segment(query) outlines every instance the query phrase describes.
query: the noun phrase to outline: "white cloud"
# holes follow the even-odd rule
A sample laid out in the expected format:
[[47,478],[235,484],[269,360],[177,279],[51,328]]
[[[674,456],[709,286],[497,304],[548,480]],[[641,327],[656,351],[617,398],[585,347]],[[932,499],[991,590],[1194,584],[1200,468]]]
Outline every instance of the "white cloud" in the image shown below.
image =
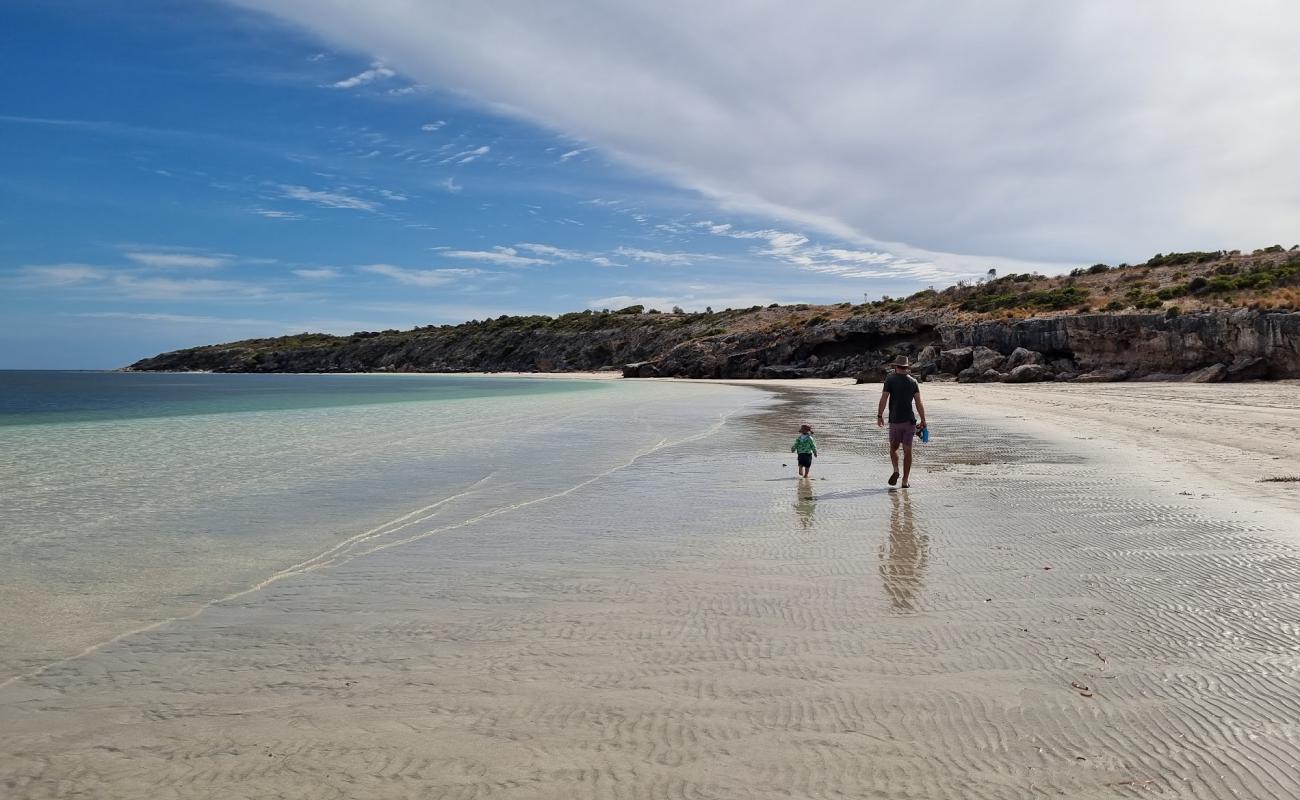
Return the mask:
[[444,120],[439,120],[434,122],[423,124],[420,129],[427,132],[431,132],[439,130],[447,124]]
[[443,255],[453,259],[481,261],[507,266],[516,267],[552,263],[544,259],[520,256],[515,248],[503,247],[499,246],[490,251],[453,250],[444,251]]
[[324,267],[322,268],[305,268],[292,270],[292,273],[297,276],[309,280],[328,280],[340,277],[341,271],[331,267]]
[[85,312],[81,313],[66,313],[61,316],[88,318],[123,319],[189,324],[209,324],[246,325],[264,327],[277,327],[282,324],[268,320],[244,318],[230,318],[210,316],[186,315],[162,313],[112,312]]
[[589,254],[579,251],[564,249],[544,244],[528,243],[520,243],[515,246],[520,249],[550,258],[568,261],[582,260],[588,258]]
[[589,146],[568,151],[562,154],[559,159],[560,162],[565,162],[592,149]]
[[474,148],[468,149],[442,159],[439,163],[442,164],[454,163],[459,164],[465,164],[470,163],[487,154],[491,151],[490,146],[485,145]]
[[587,252],[560,248],[549,245],[533,243],[521,243],[516,245],[517,248],[549,258],[561,261],[586,261],[601,266],[623,266],[613,262],[610,258],[595,252]]
[[287,221],[297,221],[305,219],[304,215],[294,212],[271,209],[254,209],[253,213],[268,219]]
[[449,177],[440,181],[435,184],[438,188],[441,188],[450,193],[458,193],[463,190],[464,187],[456,182],[453,178]]
[[182,252],[163,252],[131,251],[124,254],[127,259],[141,266],[158,269],[169,269],[173,268],[188,269],[196,268],[203,269],[210,269],[222,267],[230,260],[222,256],[206,255]]
[[1259,0],[1247,9],[1205,0],[1095,0],[1077,3],[1006,0],[961,4],[844,0],[772,6],[757,14],[744,1],[556,5],[512,0],[489,4],[455,0],[430,5],[393,0],[323,5],[315,0],[236,0],[298,23],[348,49],[374,53],[422,82],[463,92],[490,107],[534,121],[710,197],[724,208],[766,214],[790,227],[832,234],[863,250],[920,250],[1054,261],[1135,260],[1158,250],[1255,246],[1293,237],[1300,206],[1293,179],[1300,166],[1294,135],[1300,116],[1300,60],[1294,57],[1300,5],[1282,0]]
[[27,265],[18,271],[17,285],[53,289],[81,290],[93,292],[96,297],[108,300],[134,299],[214,302],[300,299],[304,296],[279,293],[270,286],[241,281],[160,277],[141,270],[132,271],[112,270],[84,264]]
[[376,212],[380,206],[376,203],[340,192],[313,190],[307,187],[291,185],[280,185],[284,197],[313,203],[319,206],[329,208],[360,210],[370,212]]
[[157,277],[148,277],[127,273],[113,274],[109,290],[112,295],[134,299],[195,301],[252,301],[276,299],[275,294],[268,287],[244,282],[207,279],[177,279]]
[[875,279],[909,278],[926,283],[943,282],[984,274],[991,264],[1013,271],[1034,271],[1059,272],[1076,265],[1024,261],[1003,258],[994,260],[905,248],[903,253],[827,246],[813,243],[808,236],[801,233],[769,229],[751,231],[738,229],[731,225],[703,221],[695,224],[695,228],[716,236],[764,242],[754,252],[795,266],[803,270],[846,278]]
[[481,274],[477,269],[448,269],[416,270],[385,264],[371,264],[358,268],[362,271],[387,277],[404,284],[425,287],[433,287],[454,283]]
[[706,260],[715,260],[720,257],[714,255],[684,252],[663,252],[627,247],[619,247],[613,252],[617,255],[643,262],[680,266],[689,265],[697,261]]
[[332,88],[347,89],[395,76],[397,73],[380,62],[376,61],[367,69],[358,74],[328,85]]
[[22,283],[29,285],[56,287],[80,285],[102,281],[110,275],[108,271],[98,267],[82,264],[56,264],[52,265],[37,265],[24,267],[19,271],[23,277]]

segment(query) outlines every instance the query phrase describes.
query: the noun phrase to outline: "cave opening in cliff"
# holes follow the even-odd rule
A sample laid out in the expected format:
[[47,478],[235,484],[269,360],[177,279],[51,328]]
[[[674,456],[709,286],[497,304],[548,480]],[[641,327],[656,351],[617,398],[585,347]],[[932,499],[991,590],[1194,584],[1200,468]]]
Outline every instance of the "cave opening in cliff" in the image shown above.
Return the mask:
[[851,332],[836,340],[818,343],[808,352],[808,356],[814,356],[823,361],[832,361],[869,353],[896,349],[901,343],[907,343],[919,348],[931,343],[930,338],[923,334],[891,335],[874,332]]

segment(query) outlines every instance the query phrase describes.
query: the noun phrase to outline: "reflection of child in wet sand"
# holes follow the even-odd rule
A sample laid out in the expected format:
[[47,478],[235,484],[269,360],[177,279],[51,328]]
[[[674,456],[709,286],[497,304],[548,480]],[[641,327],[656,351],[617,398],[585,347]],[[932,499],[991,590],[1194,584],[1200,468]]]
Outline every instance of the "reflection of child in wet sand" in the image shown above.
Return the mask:
[[798,473],[800,478],[809,478],[813,458],[818,454],[815,440],[812,435],[812,427],[804,423],[800,428],[800,432],[791,448],[791,452],[797,453],[798,462]]

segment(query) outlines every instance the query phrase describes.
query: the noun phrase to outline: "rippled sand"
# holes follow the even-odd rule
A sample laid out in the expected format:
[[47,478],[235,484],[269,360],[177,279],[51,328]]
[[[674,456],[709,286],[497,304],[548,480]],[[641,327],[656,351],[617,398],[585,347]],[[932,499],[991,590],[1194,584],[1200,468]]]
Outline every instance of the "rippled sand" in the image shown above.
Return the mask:
[[[806,797],[975,798],[1069,797],[1294,798],[1300,795],[1300,649],[1300,537],[1255,507],[1187,491],[1174,473],[1108,447],[1104,426],[1053,435],[1015,419],[1014,401],[954,388],[929,393],[937,438],[922,448],[911,491],[888,491],[881,433],[874,426],[874,389],[787,390],[785,406],[728,422],[694,440],[652,451],[587,483],[508,506],[474,493],[446,504],[424,527],[378,530],[367,547],[325,569],[291,576],[182,622],[144,632],[0,690],[0,788],[5,798],[729,798]],[[794,480],[788,440],[805,419],[816,427],[822,451],[809,486]]]

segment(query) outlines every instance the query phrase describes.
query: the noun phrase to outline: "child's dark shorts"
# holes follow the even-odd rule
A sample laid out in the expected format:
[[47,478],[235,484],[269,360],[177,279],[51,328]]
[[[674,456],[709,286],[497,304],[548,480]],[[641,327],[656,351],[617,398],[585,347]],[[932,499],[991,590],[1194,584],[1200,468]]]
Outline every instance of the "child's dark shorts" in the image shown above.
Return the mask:
[[813,457],[813,453],[799,453],[797,456],[799,466],[805,468],[811,468]]

